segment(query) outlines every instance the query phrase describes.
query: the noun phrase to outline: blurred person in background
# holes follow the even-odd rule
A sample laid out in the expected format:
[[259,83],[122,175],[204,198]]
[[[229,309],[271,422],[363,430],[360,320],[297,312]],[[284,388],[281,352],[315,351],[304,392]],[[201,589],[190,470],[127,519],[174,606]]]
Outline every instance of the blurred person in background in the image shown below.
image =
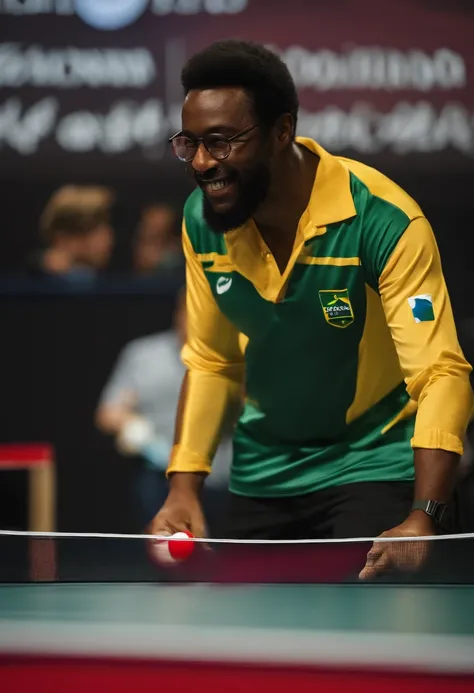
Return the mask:
[[177,214],[169,205],[157,203],[149,205],[142,210],[141,217],[133,241],[132,259],[133,263],[133,271],[135,275],[151,275],[167,270],[181,268],[184,262],[179,236],[176,232],[178,218]]
[[[173,445],[176,410],[185,370],[179,354],[186,338],[186,311],[185,294],[184,290],[178,294],[172,327],[166,331],[135,339],[124,347],[102,393],[96,414],[96,426],[105,434],[114,436],[117,449],[123,457],[139,459],[133,493],[135,506],[142,527],[149,522],[166,497],[167,485],[165,474]],[[230,440],[226,439],[217,453],[211,491],[226,489],[231,458]]]
[[95,279],[108,265],[114,244],[114,233],[111,225],[110,214],[114,198],[113,192],[106,187],[94,186],[68,185],[60,188],[52,195],[43,212],[40,221],[40,230],[46,246],[42,252],[34,258],[29,268],[32,273],[44,276],[55,276],[72,281],[85,282]]

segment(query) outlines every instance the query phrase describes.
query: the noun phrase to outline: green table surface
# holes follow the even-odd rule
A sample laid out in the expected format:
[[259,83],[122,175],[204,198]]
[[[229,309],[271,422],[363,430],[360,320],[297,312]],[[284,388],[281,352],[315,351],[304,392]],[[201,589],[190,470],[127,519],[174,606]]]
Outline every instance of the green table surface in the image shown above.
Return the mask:
[[340,664],[371,663],[430,667],[436,670],[474,671],[474,586],[308,585],[265,585],[225,586],[202,584],[170,585],[169,584],[45,584],[0,586],[0,653],[47,653],[116,656],[288,662],[304,664],[336,662]]

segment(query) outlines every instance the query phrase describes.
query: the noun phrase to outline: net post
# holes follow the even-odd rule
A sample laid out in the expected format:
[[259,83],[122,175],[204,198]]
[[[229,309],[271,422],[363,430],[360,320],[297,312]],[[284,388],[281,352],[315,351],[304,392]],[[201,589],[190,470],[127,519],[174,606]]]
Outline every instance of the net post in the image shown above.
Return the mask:
[[[39,464],[29,467],[29,515],[28,522],[30,532],[54,532],[56,524],[56,511],[55,507],[56,489],[56,480],[54,460],[51,455],[51,459],[43,460]],[[57,578],[56,549],[55,540],[51,538],[31,538],[29,545],[29,577],[35,581],[53,581]]]

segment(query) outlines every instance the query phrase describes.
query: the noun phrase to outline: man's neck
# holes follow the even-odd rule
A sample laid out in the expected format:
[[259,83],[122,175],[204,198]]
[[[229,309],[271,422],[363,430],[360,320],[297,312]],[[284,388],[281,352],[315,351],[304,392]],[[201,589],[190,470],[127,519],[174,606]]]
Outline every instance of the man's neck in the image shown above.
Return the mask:
[[274,180],[266,201],[254,216],[254,220],[259,230],[267,236],[286,238],[290,235],[294,239],[300,218],[309,203],[319,160],[312,152],[294,143],[286,159],[280,167],[281,172]]
[[312,191],[319,159],[306,149],[294,144],[288,155],[287,161],[282,162],[280,177],[274,179],[271,191],[265,203],[254,217],[255,222],[261,236],[272,254],[281,274],[285,271],[293,251],[298,225],[301,217],[308,205]]

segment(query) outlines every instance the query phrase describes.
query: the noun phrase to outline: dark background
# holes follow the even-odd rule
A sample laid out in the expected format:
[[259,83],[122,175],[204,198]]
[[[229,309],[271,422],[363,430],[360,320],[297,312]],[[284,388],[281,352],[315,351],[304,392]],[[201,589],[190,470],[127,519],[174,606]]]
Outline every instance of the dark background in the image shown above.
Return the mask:
[[[428,103],[438,115],[447,104],[456,104],[470,114],[471,140],[462,150],[454,145],[424,152],[416,143],[403,153],[388,145],[371,154],[354,148],[334,148],[322,138],[323,146],[379,167],[415,197],[432,223],[439,245],[462,344],[471,359],[474,286],[472,267],[474,194],[474,47],[474,6],[471,2],[402,0],[387,8],[372,0],[320,2],[297,0],[290,3],[249,0],[241,13],[209,14],[206,3],[197,3],[198,14],[180,14],[178,2],[168,14],[158,15],[149,10],[133,24],[115,31],[102,31],[89,26],[76,16],[9,14],[0,1],[0,44],[15,43],[23,50],[34,44],[44,49],[146,47],[156,60],[157,77],[143,89],[72,87],[62,89],[33,86],[26,78],[21,86],[0,86],[0,344],[1,442],[49,441],[56,448],[58,471],[58,530],[63,531],[136,532],[128,494],[133,467],[119,458],[111,442],[97,432],[92,421],[98,398],[121,347],[133,338],[170,327],[174,298],[183,278],[178,276],[150,281],[133,280],[126,276],[130,239],[142,205],[152,201],[167,201],[179,210],[192,187],[186,175],[166,151],[165,141],[175,130],[180,101],[179,72],[184,57],[214,39],[229,36],[257,39],[286,48],[296,44],[314,52],[326,49],[342,53],[348,45],[373,46],[404,51],[419,50],[431,54],[440,47],[459,52],[465,63],[466,81],[464,88],[421,90],[368,89],[300,90],[303,109],[319,114],[334,106],[348,112],[359,100],[371,104],[378,114],[388,113],[400,103]],[[65,292],[50,284],[27,277],[24,270],[28,257],[38,247],[38,218],[49,195],[63,183],[84,182],[110,185],[118,193],[113,220],[118,239],[110,272],[99,284],[84,292]],[[105,115],[116,101],[131,100],[137,105],[153,98],[162,105],[166,123],[148,145],[132,145],[119,153],[109,153],[98,146],[88,152],[65,151],[51,132],[34,152],[22,155],[11,142],[3,118],[5,102],[18,98],[24,116],[31,105],[52,95],[58,101],[61,117],[80,110]],[[25,477],[20,473],[3,473],[0,478],[0,526],[23,526],[25,516]],[[181,59],[172,60],[166,46],[179,45]],[[0,76],[7,69],[0,55]]]

